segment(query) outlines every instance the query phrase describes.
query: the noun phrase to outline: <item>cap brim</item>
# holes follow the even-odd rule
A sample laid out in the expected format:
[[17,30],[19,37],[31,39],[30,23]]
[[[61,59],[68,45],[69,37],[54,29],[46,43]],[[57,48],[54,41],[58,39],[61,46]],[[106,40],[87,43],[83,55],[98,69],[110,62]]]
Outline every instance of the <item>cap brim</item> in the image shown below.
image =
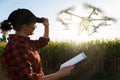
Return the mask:
[[44,20],[44,18],[39,18],[37,16],[35,22],[42,23]]

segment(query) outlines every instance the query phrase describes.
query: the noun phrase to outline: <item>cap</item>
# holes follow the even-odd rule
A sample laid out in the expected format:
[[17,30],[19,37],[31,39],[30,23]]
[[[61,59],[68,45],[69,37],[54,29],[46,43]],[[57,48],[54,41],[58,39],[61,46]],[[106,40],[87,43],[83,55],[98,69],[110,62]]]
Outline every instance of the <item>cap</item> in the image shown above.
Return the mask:
[[[44,20],[43,16],[42,18],[40,18],[35,16],[30,10],[26,9],[18,9],[14,11],[10,14],[10,15],[8,19],[10,21],[14,20],[15,19],[16,19],[20,21],[20,20],[24,23],[28,22],[29,21],[33,21],[38,23],[42,23]],[[14,18],[14,19],[13,19],[13,18]]]
[[43,16],[42,18],[40,18],[36,17],[36,18],[35,22],[42,23],[44,20]]

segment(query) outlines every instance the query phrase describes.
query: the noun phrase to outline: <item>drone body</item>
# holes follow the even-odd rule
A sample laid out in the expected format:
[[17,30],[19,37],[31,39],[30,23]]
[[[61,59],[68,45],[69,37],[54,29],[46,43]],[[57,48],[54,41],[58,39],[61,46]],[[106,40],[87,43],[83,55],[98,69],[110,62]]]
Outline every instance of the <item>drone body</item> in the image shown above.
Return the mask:
[[[90,8],[92,11],[88,14],[90,15],[84,16],[80,16],[74,13],[73,14],[73,10],[76,8],[73,6],[68,8],[64,10],[60,11],[57,17],[57,20],[63,24],[66,28],[67,31],[69,29],[69,25],[72,24],[78,24],[77,29],[78,27],[78,32],[79,34],[84,31],[87,31],[88,33],[88,35],[90,35],[96,32],[98,32],[96,31],[100,28],[99,27],[103,26],[107,26],[112,25],[107,23],[109,22],[113,23],[111,22],[116,22],[116,19],[110,17],[104,16],[105,17],[95,18],[100,14],[104,12],[102,10],[91,5],[85,3],[84,6],[86,8]],[[74,22],[73,18],[71,17],[76,17],[80,19],[78,23]],[[60,15],[65,15],[63,14],[68,15],[70,15],[66,18],[64,18]],[[74,25],[73,27],[75,27]]]

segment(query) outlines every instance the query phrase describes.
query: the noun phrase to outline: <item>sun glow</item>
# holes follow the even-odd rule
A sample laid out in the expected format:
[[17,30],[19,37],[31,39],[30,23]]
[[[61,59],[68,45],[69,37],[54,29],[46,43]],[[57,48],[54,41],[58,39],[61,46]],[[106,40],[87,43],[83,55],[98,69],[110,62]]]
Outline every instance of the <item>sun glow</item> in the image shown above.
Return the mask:
[[86,32],[82,32],[80,35],[78,32],[77,26],[79,25],[76,24],[74,24],[70,26],[68,30],[66,30],[66,28],[62,26],[61,30],[57,30],[56,32],[57,33],[53,35],[52,33],[51,37],[54,42],[55,41],[72,41],[81,42],[88,41],[89,37],[87,33]]

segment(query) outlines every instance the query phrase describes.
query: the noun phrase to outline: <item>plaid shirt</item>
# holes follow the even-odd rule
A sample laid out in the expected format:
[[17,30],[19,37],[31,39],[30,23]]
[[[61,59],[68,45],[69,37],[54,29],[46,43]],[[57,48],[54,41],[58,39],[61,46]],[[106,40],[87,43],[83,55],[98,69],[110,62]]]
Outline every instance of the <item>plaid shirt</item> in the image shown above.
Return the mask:
[[25,37],[16,35],[10,35],[9,37],[9,41],[6,47],[5,48],[4,52],[2,56],[2,61],[3,65],[5,68],[7,72],[7,80],[40,80],[41,78],[44,74],[42,70],[42,64],[40,56],[38,50],[43,47],[47,45],[49,41],[49,38],[40,37],[39,40],[30,40],[29,37]]

